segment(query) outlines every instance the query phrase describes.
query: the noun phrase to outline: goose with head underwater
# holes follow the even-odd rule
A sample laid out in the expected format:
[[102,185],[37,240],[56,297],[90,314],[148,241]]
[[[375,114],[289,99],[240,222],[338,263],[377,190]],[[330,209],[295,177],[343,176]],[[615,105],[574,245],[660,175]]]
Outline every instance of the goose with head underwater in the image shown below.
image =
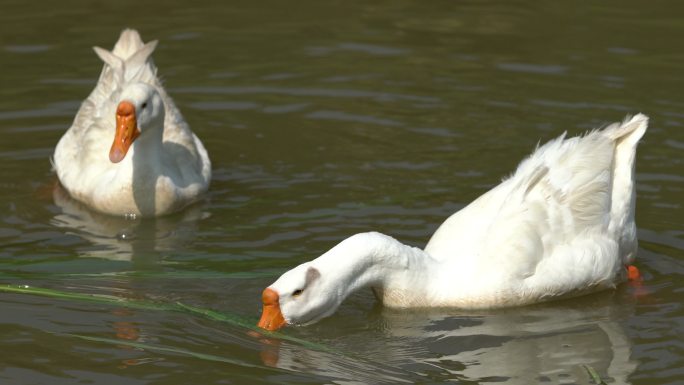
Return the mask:
[[581,295],[614,287],[622,281],[638,276],[638,270],[632,265],[637,249],[635,210],[634,166],[637,144],[647,129],[648,117],[639,114],[580,137],[565,138],[565,134],[539,147],[520,164],[514,174],[447,219],[433,235],[424,250],[405,245],[389,236],[374,232],[356,234],[344,240],[319,257],[287,271],[262,293],[263,308],[258,327],[274,331],[286,325],[306,325],[331,315],[351,293],[368,286],[385,306],[401,308],[422,307],[492,308],[524,305]]
[[81,106],[72,125],[57,144],[52,163],[61,184],[73,198],[100,212],[113,215],[126,215],[159,216],[177,211],[197,200],[208,188],[211,177],[211,165],[206,149],[197,136],[193,133],[156,75],[157,69],[150,57],[156,47],[157,40],[144,44],[136,30],[125,29],[111,52],[95,46],[95,52],[105,64],[95,88]]

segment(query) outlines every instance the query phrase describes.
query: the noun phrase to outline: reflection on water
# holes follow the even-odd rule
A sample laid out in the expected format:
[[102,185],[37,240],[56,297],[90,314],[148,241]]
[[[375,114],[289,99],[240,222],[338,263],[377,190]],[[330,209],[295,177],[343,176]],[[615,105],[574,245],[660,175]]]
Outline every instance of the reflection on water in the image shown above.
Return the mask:
[[358,354],[351,356],[339,353],[318,351],[280,341],[275,339],[261,338],[262,347],[259,356],[264,365],[298,373],[310,373],[330,378],[332,383],[341,384],[366,383],[381,383],[385,384],[400,383],[415,383],[420,377],[410,372],[389,366],[385,366],[374,360],[366,358]]
[[[442,310],[412,311],[382,310],[374,321],[386,337],[381,340],[358,341],[371,335],[349,337],[356,342],[345,341],[349,348],[354,347],[357,359],[316,352],[270,339],[263,339],[261,357],[264,364],[290,370],[330,375],[340,370],[340,366],[355,373],[350,379],[366,382],[364,366],[382,362],[429,378],[446,380],[453,378],[480,383],[497,383],[521,385],[536,383],[589,383],[591,378],[585,366],[591,367],[608,383],[626,384],[639,363],[631,357],[633,344],[620,323],[634,312],[634,303],[614,304],[613,299],[615,293],[605,293],[597,298],[584,298],[571,303],[566,302],[478,313],[468,312],[458,315]],[[627,287],[621,294],[633,292]]]
[[[486,382],[503,382],[507,384],[527,384],[541,382],[561,383],[567,381],[582,383],[587,381],[587,374],[581,365],[591,365],[605,378],[609,378],[619,383],[626,383],[629,376],[636,368],[636,362],[630,358],[632,344],[614,315],[610,314],[611,308],[575,309],[560,306],[528,309],[524,311],[515,310],[501,314],[492,314],[481,317],[467,317],[466,325],[460,326],[448,318],[439,317],[426,320],[423,316],[418,322],[426,326],[422,328],[409,328],[407,324],[413,323],[402,316],[399,322],[399,330],[395,332],[394,322],[390,321],[389,333],[394,336],[404,336],[412,334],[414,338],[430,338],[426,346],[426,356],[438,354],[440,358],[426,359],[424,363],[433,365],[453,375],[459,375],[471,380]],[[467,341],[475,338],[480,341],[475,346]],[[472,325],[474,319],[481,323]],[[454,363],[462,364],[454,369]]]
[[75,234],[87,241],[90,244],[77,252],[83,256],[104,258],[112,260],[131,261],[137,253],[141,257],[149,257],[150,253],[157,252],[167,252],[191,242],[195,236],[197,222],[208,217],[208,213],[202,211],[202,204],[195,204],[177,215],[150,219],[132,218],[105,215],[94,211],[83,204],[71,198],[59,183],[55,183],[53,194],[54,203],[62,209],[49,221],[52,225],[61,228],[67,232]]

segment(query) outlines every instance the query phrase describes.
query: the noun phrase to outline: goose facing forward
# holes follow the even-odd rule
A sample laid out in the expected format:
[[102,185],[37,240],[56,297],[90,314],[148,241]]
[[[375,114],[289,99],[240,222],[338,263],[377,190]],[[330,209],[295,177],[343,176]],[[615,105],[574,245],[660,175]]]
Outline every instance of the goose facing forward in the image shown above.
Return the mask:
[[112,52],[95,46],[95,52],[106,63],[94,90],[82,104],[72,125],[57,144],[53,158],[53,166],[62,185],[72,197],[101,212],[113,215],[127,215],[158,216],[176,211],[197,200],[208,187],[211,177],[211,164],[204,146],[191,130],[156,76],[156,67],[150,57],[158,42],[143,43],[137,31],[128,29],[123,31]]
[[613,287],[638,271],[632,264],[637,248],[635,209],[634,166],[637,145],[647,128],[648,118],[640,114],[591,133],[567,139],[564,134],[538,148],[520,164],[513,175],[446,220],[434,234],[424,250],[402,244],[390,236],[373,232],[356,234],[346,239],[321,256],[289,270],[262,292],[263,310],[258,326],[268,330],[275,330],[288,324],[306,325],[332,315],[350,293],[369,286],[384,305],[392,307],[433,307],[490,308],[523,305],[584,294]]

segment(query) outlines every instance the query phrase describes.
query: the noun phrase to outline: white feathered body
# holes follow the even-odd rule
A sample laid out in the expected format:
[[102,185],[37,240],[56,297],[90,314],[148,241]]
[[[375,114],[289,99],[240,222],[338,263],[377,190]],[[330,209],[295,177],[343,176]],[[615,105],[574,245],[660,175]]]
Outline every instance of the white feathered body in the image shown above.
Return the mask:
[[440,266],[439,272],[433,279],[443,282],[430,285],[436,288],[449,287],[449,291],[437,290],[429,296],[436,302],[467,307],[480,307],[527,304],[609,288],[626,279],[626,266],[633,261],[637,247],[635,217],[634,163],[637,144],[647,128],[647,117],[639,114],[630,120],[593,131],[583,136],[566,139],[564,135],[540,147],[519,165],[515,173],[500,184],[446,220],[433,236],[424,251]]
[[[124,30],[112,52],[96,47],[96,53],[106,62],[94,90],[82,104],[72,125],[58,143],[53,158],[54,168],[61,183],[72,197],[101,212],[114,215],[136,214],[146,216],[156,216],[176,211],[197,200],[202,193],[207,190],[211,176],[211,164],[206,150],[200,140],[195,136],[156,76],[157,70],[150,56],[156,46],[156,41],[144,44],[136,30]],[[130,85],[136,83],[146,83],[156,88],[162,99],[165,112],[162,140],[155,143],[151,140],[133,142],[126,157],[120,163],[112,163],[107,155],[114,138],[116,109],[121,93]]]

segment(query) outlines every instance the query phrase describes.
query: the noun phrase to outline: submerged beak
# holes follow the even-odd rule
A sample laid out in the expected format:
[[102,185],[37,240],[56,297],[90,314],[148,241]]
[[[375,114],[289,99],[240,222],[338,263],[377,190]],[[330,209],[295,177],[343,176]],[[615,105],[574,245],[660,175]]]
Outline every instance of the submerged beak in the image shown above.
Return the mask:
[[140,134],[137,124],[136,113],[134,105],[131,102],[123,101],[119,103],[116,114],[116,128],[115,137],[109,153],[110,162],[117,163],[123,160],[128,150],[133,142]]
[[279,304],[279,295],[274,289],[267,288],[262,292],[263,309],[261,318],[257,325],[259,327],[270,331],[274,331],[279,329],[287,324],[282,314]]

